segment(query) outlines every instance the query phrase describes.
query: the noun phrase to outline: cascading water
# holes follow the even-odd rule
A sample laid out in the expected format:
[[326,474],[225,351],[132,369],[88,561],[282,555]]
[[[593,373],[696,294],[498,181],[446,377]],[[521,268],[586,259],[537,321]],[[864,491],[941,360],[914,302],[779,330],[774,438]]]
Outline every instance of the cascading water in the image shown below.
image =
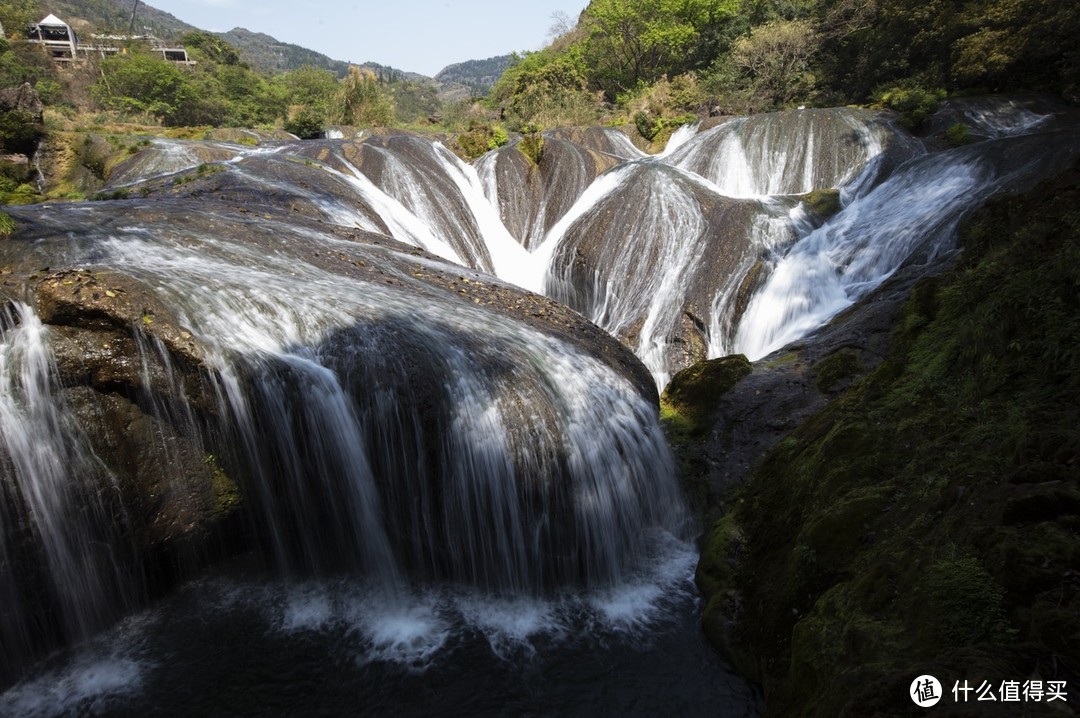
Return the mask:
[[[123,589],[136,581],[122,555],[126,523],[122,506],[117,505],[115,481],[106,468],[90,450],[71,410],[57,393],[57,382],[47,330],[29,306],[16,302],[0,318],[0,490],[0,585],[5,601],[0,616],[0,635],[3,639],[0,672],[13,660],[30,653],[35,645],[43,641],[84,639],[128,606],[131,592]],[[56,621],[43,630],[38,624],[42,605],[57,616]],[[46,571],[35,576],[35,565],[42,565]]]
[[954,248],[956,229],[965,215],[994,193],[1067,165],[1071,155],[1057,156],[1043,140],[998,140],[912,159],[868,193],[853,200],[834,217],[794,245],[782,259],[749,304],[734,342],[734,350],[756,360],[824,325],[831,317],[871,292],[908,261],[929,262]]
[[750,215],[765,210],[755,202],[736,201],[723,197],[713,186],[699,177],[654,160],[642,160],[612,169],[583,196],[574,212],[567,215],[548,236],[538,252],[551,252],[545,293],[585,314],[588,318],[633,347],[661,387],[667,383],[671,368],[687,360],[676,356],[681,342],[674,335],[684,320],[703,323],[709,308],[706,300],[693,301],[700,273],[729,274],[748,248],[744,228]]
[[[462,585],[508,601],[537,600],[565,590],[608,591],[658,580],[647,576],[674,560],[686,571],[686,519],[674,478],[673,463],[642,384],[587,352],[581,336],[564,332],[558,313],[534,326],[502,313],[538,302],[504,286],[461,294],[454,288],[485,285],[483,276],[392,245],[368,244],[340,237],[317,226],[262,219],[245,226],[236,215],[207,208],[181,227],[139,206],[113,210],[100,205],[39,214],[32,245],[4,244],[7,266],[36,266],[44,256],[55,266],[92,267],[92,277],[120,275],[147,289],[201,345],[204,377],[218,398],[196,416],[168,416],[170,425],[199,427],[186,432],[241,482],[255,541],[275,569],[291,577],[364,576],[372,649],[411,652],[412,638],[378,639],[378,614],[415,625],[425,585]],[[84,612],[101,603],[102,615],[73,614],[68,638],[83,638],[124,611],[118,597],[139,594],[139,582],[130,576],[111,578],[85,556],[87,544],[121,542],[124,523],[69,498],[79,480],[90,493],[110,490],[110,474],[94,464],[94,449],[63,428],[66,392],[49,366],[50,335],[29,305],[20,304],[7,320],[0,362],[4,370],[2,432],[16,471],[5,472],[4,531],[32,520],[49,562],[43,574],[72,593],[70,603]],[[145,410],[164,421],[172,402],[153,398],[162,372],[169,397],[192,395],[192,378],[159,356],[170,352],[133,327],[143,359],[136,372]],[[13,578],[26,546],[5,533],[2,569]],[[3,617],[4,637],[35,621],[33,609]],[[437,648],[446,622],[440,618],[422,640]],[[32,573],[20,568],[5,591]],[[120,300],[135,289],[107,289]],[[25,432],[47,439],[32,447]],[[107,578],[115,591],[92,584]],[[549,631],[549,621],[526,633]],[[4,655],[8,669],[20,655]]]
[[[259,704],[278,652],[295,659],[297,685],[329,670],[332,679],[266,709],[340,712],[373,684],[394,683],[384,694],[431,715],[425,686],[462,683],[447,654],[482,666],[493,697],[470,712],[533,711],[537,693],[506,666],[566,655],[584,682],[568,711],[594,688],[588,677],[612,674],[605,657],[591,674],[588,655],[639,655],[630,682],[659,670],[654,650],[683,667],[693,629],[692,552],[685,543],[685,517],[648,388],[699,358],[737,351],[760,357],[815,329],[908,263],[952,251],[955,228],[966,212],[991,194],[1051,173],[1077,155],[1076,132],[1063,124],[979,106],[965,115],[990,142],[932,153],[880,113],[845,110],[782,113],[681,130],[662,155],[646,159],[613,129],[547,132],[539,165],[511,145],[467,167],[439,144],[413,137],[283,143],[253,150],[223,144],[153,147],[114,179],[151,194],[149,200],[11,211],[29,229],[0,244],[6,306],[0,339],[0,537],[0,636],[8,676],[44,646],[86,638],[144,599],[152,582],[138,568],[182,538],[197,542],[201,514],[186,504],[204,476],[202,507],[231,517],[238,483],[250,560],[180,591],[162,609],[127,618],[70,658],[0,695],[0,715],[151,710],[154,695],[179,696],[166,675],[182,671],[190,684],[213,685],[239,708]],[[480,274],[482,270],[564,301],[634,347],[649,371],[623,359],[616,344],[569,311]],[[811,213],[801,194],[837,190],[839,211],[827,217]],[[686,623],[671,647],[647,627],[660,619]],[[142,466],[172,467],[148,489],[133,488]],[[754,697],[732,683],[733,716],[753,712]],[[711,694],[683,712],[712,714],[728,699]],[[654,713],[673,709],[680,691],[659,694]],[[212,641],[229,646],[219,664],[204,655]],[[226,710],[217,704],[177,703],[190,713]],[[106,415],[121,420],[112,434],[92,424]],[[334,707],[305,703],[309,695],[335,695]],[[712,660],[703,644],[692,650],[694,665]],[[716,667],[687,691],[716,684]],[[647,705],[635,685],[626,710]],[[148,443],[123,439],[139,425]],[[156,645],[170,645],[166,670]],[[154,200],[162,188],[179,199]]]
[[710,179],[726,196],[753,197],[765,195],[804,194],[816,189],[840,187],[852,181],[876,158],[888,151],[907,155],[915,148],[881,115],[870,111],[829,109],[825,110],[806,110],[733,119],[692,138],[680,137],[676,149],[667,153],[666,161]]

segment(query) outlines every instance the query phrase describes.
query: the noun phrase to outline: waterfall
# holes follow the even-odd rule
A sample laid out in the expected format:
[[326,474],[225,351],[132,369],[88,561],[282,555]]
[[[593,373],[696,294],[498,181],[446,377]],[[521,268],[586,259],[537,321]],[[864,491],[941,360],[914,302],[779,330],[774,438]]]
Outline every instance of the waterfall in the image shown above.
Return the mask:
[[[808,333],[879,284],[926,245],[947,252],[965,209],[1003,187],[994,171],[982,179],[963,176],[961,154],[931,153],[884,112],[853,109],[809,109],[730,119],[704,131],[695,125],[678,129],[662,154],[646,158],[620,130],[603,128],[545,131],[539,164],[519,151],[518,140],[466,166],[438,143],[414,136],[371,137],[360,141],[285,143],[234,158],[228,166],[251,183],[242,201],[258,188],[337,224],[380,232],[459,264],[490,273],[530,291],[542,291],[569,305],[634,348],[661,387],[672,373],[700,359],[738,350],[758,356]],[[1026,135],[1056,131],[1049,117],[1017,102],[954,101],[945,115],[966,120],[980,136],[1019,141]],[[801,201],[806,193],[821,190],[838,192],[840,212],[832,217],[815,217]]]
[[[652,553],[656,530],[684,537],[686,521],[670,454],[649,401],[632,382],[574,340],[504,315],[425,277],[455,276],[454,284],[484,283],[482,275],[408,250],[340,238],[312,223],[236,223],[236,217],[207,208],[185,223],[145,219],[138,204],[123,210],[72,206],[46,215],[33,250],[62,263],[130,276],[176,314],[177,322],[205,348],[205,378],[216,398],[195,417],[167,399],[192,394],[164,346],[132,327],[144,358],[137,371],[144,410],[182,430],[201,455],[213,455],[241,485],[255,542],[273,569],[287,576],[364,575],[392,606],[415,580],[459,583],[504,596],[540,595],[559,586],[610,587],[637,573]],[[136,576],[112,575],[86,556],[87,545],[122,545],[126,533],[111,500],[99,505],[92,496],[122,492],[75,427],[56,371],[50,368],[50,333],[28,306],[19,305],[5,323],[0,359],[4,379],[0,420],[7,454],[2,496],[4,592],[23,591],[25,542],[11,529],[33,520],[33,543],[40,543],[70,638],[83,636],[107,623],[141,588]],[[33,620],[5,612],[3,631],[26,644],[18,632]]]
[[735,197],[806,193],[816,189],[840,187],[855,179],[868,163],[897,144],[909,144],[881,115],[867,111],[833,109],[829,110],[804,110],[732,119],[692,138],[680,139],[678,146],[667,153],[671,163],[701,175],[716,184],[724,194]]
[[[122,557],[126,523],[123,507],[117,504],[117,487],[107,468],[88,448],[78,421],[68,404],[57,393],[57,379],[47,330],[29,306],[16,302],[0,318],[0,469],[0,593],[4,599],[0,628],[4,649],[0,656],[0,675],[8,661],[31,652],[33,646],[59,639],[68,640],[85,638],[130,605],[133,591],[125,592],[122,587],[134,583],[129,560]],[[57,616],[56,622],[44,628],[35,618],[43,605]],[[37,565],[45,569],[34,581]]]
[[965,215],[994,193],[1044,172],[1049,173],[1068,164],[1069,155],[1055,156],[1054,150],[1037,140],[1013,141],[1003,139],[916,158],[897,169],[887,180],[847,205],[834,217],[794,245],[773,270],[764,286],[755,294],[739,326],[733,348],[754,360],[806,335],[867,294],[909,261],[927,262],[955,248],[956,229]]
[[41,161],[42,149],[45,143],[44,140],[40,140],[36,145],[33,156],[33,161],[36,174],[37,175],[35,185],[38,194],[44,194],[47,185],[47,181],[41,166]]
[[[201,560],[184,549],[231,520],[261,571],[296,584],[276,596],[276,626],[299,631],[339,619],[360,627],[370,659],[425,664],[463,624],[497,643],[546,623],[565,633],[596,620],[611,626],[640,619],[623,605],[652,606],[691,569],[687,516],[657,417],[655,387],[701,358],[738,351],[758,359],[814,331],[904,267],[955,252],[956,230],[966,213],[995,193],[1030,184],[1074,161],[1080,143],[1065,122],[1030,117],[1025,107],[963,111],[986,139],[962,148],[932,151],[880,113],[851,110],[787,112],[681,129],[661,155],[646,157],[613,129],[546,131],[539,163],[508,145],[467,166],[435,140],[405,135],[282,143],[251,149],[220,143],[156,143],[136,154],[113,181],[148,190],[146,199],[9,208],[18,229],[0,245],[5,276],[0,328],[0,680],[9,680],[45,649],[93,635],[154,593],[163,554],[179,579]],[[804,194],[819,189],[837,194],[836,212],[813,208]],[[135,681],[142,670],[121,656],[110,664]],[[364,585],[327,588],[339,579]],[[608,333],[634,349],[636,361]]]
[[726,239],[721,233],[723,225],[739,228],[749,204],[727,201],[703,179],[651,159],[620,165],[595,184],[546,238],[540,250],[551,254],[545,293],[576,309],[608,331],[629,343],[652,373],[659,387],[667,383],[673,363],[674,334],[686,309],[699,272],[709,266],[706,260],[718,250],[729,257],[742,254],[745,236],[737,229]]

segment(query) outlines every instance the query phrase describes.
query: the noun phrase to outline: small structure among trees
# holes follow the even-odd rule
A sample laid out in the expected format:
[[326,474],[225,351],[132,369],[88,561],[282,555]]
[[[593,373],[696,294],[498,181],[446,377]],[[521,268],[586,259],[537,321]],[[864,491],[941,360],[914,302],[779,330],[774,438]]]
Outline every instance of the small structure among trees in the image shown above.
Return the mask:
[[28,42],[41,44],[52,59],[62,62],[70,62],[76,58],[78,50],[78,37],[74,30],[65,22],[54,15],[50,14],[37,23],[32,25],[27,29],[26,36]]

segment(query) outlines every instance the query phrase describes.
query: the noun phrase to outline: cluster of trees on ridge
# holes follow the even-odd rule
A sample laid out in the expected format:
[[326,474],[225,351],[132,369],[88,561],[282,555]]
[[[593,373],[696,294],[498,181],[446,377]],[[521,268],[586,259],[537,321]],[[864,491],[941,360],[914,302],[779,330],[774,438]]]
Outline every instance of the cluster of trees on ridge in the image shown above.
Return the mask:
[[644,134],[657,132],[689,112],[744,114],[808,104],[876,103],[911,113],[914,118],[948,92],[1048,91],[1075,102],[1080,98],[1080,48],[1074,40],[1080,30],[1080,5],[1070,0],[645,0],[592,0],[576,22],[544,50],[524,55],[502,76],[492,95],[513,129],[633,118]]

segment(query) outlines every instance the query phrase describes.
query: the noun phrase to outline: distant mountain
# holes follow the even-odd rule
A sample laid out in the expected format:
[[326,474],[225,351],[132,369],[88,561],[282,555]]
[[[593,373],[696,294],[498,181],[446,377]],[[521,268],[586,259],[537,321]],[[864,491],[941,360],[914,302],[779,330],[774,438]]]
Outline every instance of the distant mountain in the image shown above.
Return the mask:
[[512,55],[507,54],[482,60],[473,60],[449,65],[438,73],[434,78],[440,82],[449,85],[454,84],[463,86],[469,90],[472,95],[482,96],[488,94],[495,83],[511,63]]
[[349,62],[335,60],[325,55],[298,45],[282,42],[267,34],[254,32],[238,27],[226,32],[217,34],[240,51],[242,59],[257,69],[272,73],[288,71],[307,65],[313,66],[330,70],[342,77],[346,74]]

